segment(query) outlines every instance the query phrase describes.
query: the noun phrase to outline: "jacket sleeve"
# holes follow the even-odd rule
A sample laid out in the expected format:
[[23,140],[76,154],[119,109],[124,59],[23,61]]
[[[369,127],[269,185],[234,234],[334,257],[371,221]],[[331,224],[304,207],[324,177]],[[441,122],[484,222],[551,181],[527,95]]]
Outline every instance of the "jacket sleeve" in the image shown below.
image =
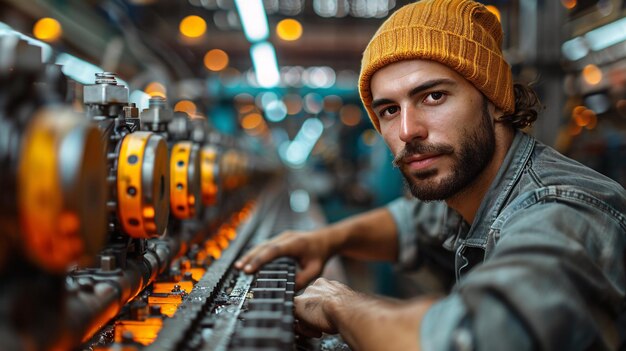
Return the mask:
[[580,202],[543,201],[517,211],[510,216],[495,235],[500,237],[486,261],[467,273],[455,287],[450,295],[433,306],[425,316],[420,332],[422,350],[557,350],[616,349],[619,341],[617,320],[623,309],[625,282],[624,263],[625,237],[624,222],[596,207]]

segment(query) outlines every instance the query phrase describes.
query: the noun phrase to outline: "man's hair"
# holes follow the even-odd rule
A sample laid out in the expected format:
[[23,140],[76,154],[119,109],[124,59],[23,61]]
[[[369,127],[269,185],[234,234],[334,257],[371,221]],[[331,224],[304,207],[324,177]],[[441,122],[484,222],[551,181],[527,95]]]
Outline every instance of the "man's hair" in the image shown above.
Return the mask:
[[515,83],[513,87],[514,88],[515,104],[515,108],[513,113],[504,115],[497,120],[507,122],[517,129],[523,129],[533,124],[537,118],[538,113],[542,108],[539,98],[533,88],[526,84],[519,83]]

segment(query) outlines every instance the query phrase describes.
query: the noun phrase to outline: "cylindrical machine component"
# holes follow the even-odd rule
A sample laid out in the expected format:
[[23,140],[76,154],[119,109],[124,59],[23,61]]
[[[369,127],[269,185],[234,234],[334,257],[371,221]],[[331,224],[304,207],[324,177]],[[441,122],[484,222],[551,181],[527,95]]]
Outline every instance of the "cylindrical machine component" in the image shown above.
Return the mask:
[[237,150],[231,149],[232,150],[227,150],[221,158],[220,163],[220,168],[223,180],[224,189],[228,191],[235,189],[243,185],[247,182],[248,176],[249,161],[246,155]]
[[63,272],[69,265],[94,256],[101,249],[105,239],[106,217],[105,203],[106,183],[106,162],[102,153],[103,147],[100,135],[96,127],[87,123],[67,109],[41,109],[29,125],[23,140],[18,173],[18,204],[22,239],[25,253],[42,268],[54,272]]
[[179,219],[185,219],[192,218],[198,214],[200,210],[201,201],[200,168],[200,151],[198,145],[188,141],[184,141],[175,143],[172,148],[170,159],[171,176],[170,191],[171,198],[170,200],[172,213]]
[[117,167],[117,178],[118,216],[125,232],[133,238],[147,238],[160,236],[165,230],[169,213],[169,167],[166,143],[162,137],[150,132],[136,132],[125,135],[121,143]]
[[206,145],[201,150],[201,163],[200,167],[201,171],[201,188],[203,205],[211,206],[216,205],[219,186],[218,185],[219,177],[218,150],[216,146],[212,145]]

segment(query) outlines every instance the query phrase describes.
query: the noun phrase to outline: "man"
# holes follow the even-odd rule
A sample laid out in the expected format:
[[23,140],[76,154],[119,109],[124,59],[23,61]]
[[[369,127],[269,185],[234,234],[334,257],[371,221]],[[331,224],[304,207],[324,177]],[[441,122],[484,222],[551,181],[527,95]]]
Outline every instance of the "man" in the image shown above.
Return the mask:
[[252,249],[235,264],[249,274],[277,256],[295,256],[301,268],[296,286],[303,287],[320,273],[327,259],[335,253],[365,259],[397,261],[406,266],[428,265],[439,268],[441,278],[456,282],[447,296],[418,298],[410,301],[385,300],[355,292],[340,283],[319,279],[295,299],[295,310],[303,333],[314,336],[321,332],[338,333],[356,350],[472,350],[565,350],[616,349],[624,336],[624,315],[626,224],[626,192],[619,184],[560,154],[519,130],[534,121],[536,100],[530,88],[512,84],[511,71],[501,52],[502,29],[497,19],[483,5],[469,0],[425,0],[400,8],[379,29],[364,51],[359,86],[361,97],[373,123],[395,156],[394,164],[401,170],[411,191],[418,200],[400,199],[386,206],[316,231],[300,233],[288,232]]

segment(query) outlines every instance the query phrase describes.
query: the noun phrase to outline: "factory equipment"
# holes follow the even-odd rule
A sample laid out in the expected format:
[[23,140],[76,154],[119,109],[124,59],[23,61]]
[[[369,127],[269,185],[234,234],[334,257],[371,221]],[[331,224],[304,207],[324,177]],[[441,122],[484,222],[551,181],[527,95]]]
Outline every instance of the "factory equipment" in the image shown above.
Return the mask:
[[0,350],[182,350],[281,350],[295,347],[293,306],[295,263],[285,259],[269,264],[253,277],[231,268],[237,257],[254,243],[289,228],[307,229],[317,225],[305,214],[293,214],[290,209],[285,182],[276,178],[280,168],[250,154],[237,140],[211,129],[204,119],[191,118],[185,113],[172,111],[165,98],[151,97],[148,108],[140,112],[129,100],[128,88],[119,83],[114,73],[99,72],[92,83],[82,87],[83,109],[76,109],[68,80],[57,65],[42,62],[40,49],[14,36],[0,36],[0,160],[3,168],[0,181],[4,193],[0,203]]

